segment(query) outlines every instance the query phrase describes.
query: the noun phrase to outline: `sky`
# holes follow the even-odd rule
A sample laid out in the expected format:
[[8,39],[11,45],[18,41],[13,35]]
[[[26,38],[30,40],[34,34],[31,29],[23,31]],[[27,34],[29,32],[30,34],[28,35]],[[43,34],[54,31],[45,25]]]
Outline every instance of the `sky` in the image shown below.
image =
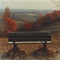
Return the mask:
[[8,7],[12,9],[35,9],[39,10],[43,9],[44,10],[49,10],[47,9],[51,10],[60,9],[60,8],[57,7],[52,1],[53,0],[0,0],[0,9],[4,9],[4,8]]

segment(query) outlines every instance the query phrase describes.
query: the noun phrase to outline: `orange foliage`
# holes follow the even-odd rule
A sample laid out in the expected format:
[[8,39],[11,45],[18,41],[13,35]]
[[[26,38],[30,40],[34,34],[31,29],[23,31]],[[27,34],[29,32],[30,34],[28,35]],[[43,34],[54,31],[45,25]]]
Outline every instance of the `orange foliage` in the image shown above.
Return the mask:
[[44,16],[46,17],[50,17],[51,21],[53,21],[57,18],[60,18],[60,10],[56,11],[51,12],[53,13],[48,13]]
[[5,24],[7,30],[5,31],[8,32],[16,31],[17,27],[17,25],[16,21],[8,17],[3,17]]
[[36,22],[36,25],[35,25],[38,30],[39,28],[39,26],[40,28],[43,22],[43,18],[45,18],[41,15],[40,14]]
[[27,21],[24,22],[24,26],[27,30],[31,30],[32,29],[32,25]]
[[8,7],[5,9],[5,10],[3,18],[5,25],[6,30],[4,32],[6,33],[16,31],[17,27],[17,24],[15,20],[10,17],[11,14]]
[[41,25],[43,21],[43,17],[44,16],[40,15],[39,16],[36,22],[38,22],[36,23]]

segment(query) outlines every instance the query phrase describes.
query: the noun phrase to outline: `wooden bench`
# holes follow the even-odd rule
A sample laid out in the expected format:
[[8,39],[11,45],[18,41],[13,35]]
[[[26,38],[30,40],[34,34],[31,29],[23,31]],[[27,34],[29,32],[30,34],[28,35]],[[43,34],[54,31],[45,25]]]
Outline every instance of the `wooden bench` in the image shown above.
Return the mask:
[[23,44],[27,43],[31,44],[32,43],[40,43],[38,44],[42,43],[43,45],[44,51],[46,51],[46,44],[47,44],[51,43],[51,32],[43,32],[37,31],[34,31],[30,32],[9,32],[8,35],[8,42],[9,44],[13,44],[13,50],[12,48],[11,52],[12,50],[16,52],[18,50],[19,51],[18,47],[17,49],[17,44],[19,44],[23,43]]

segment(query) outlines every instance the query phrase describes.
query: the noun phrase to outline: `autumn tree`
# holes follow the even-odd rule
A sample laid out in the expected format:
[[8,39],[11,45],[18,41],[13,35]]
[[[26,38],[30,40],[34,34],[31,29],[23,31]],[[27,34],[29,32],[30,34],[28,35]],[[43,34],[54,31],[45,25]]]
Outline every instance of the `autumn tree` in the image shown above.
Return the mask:
[[5,25],[6,28],[5,33],[16,31],[17,27],[17,24],[15,20],[10,17],[11,14],[9,8],[6,8],[4,13],[3,18]]
[[41,13],[36,21],[35,25],[37,30],[39,30],[43,22],[44,17],[43,17]]
[[55,15],[55,21],[60,21],[60,10],[56,11],[53,11],[52,15]]
[[44,21],[43,19],[42,27],[48,26],[53,24],[58,23],[60,22],[60,9],[59,11],[55,11],[48,13],[44,16]]
[[5,8],[4,15],[4,17],[10,17],[11,13],[9,8],[7,8],[9,7]]
[[31,31],[32,30],[32,26],[30,22],[26,21],[24,21],[24,27],[27,31]]

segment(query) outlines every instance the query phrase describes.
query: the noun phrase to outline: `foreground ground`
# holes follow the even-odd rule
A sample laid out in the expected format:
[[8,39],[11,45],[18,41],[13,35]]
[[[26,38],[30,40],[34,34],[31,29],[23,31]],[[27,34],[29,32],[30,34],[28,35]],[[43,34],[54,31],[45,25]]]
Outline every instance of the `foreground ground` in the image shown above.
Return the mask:
[[[51,44],[47,44],[47,48],[50,52],[50,53],[55,55],[55,52],[58,51],[58,53],[55,57],[54,60],[60,60],[60,33],[55,33],[57,34],[53,34],[51,39],[52,43]],[[42,44],[18,44],[18,46],[20,49],[25,51],[27,55],[31,53],[33,51],[39,48],[39,46],[42,47]],[[0,38],[0,55],[1,55],[6,52],[8,52],[8,50],[10,50],[13,46],[9,44],[8,43],[8,38]],[[28,60],[31,59],[29,60],[34,60],[32,59],[29,58]],[[37,59],[33,59],[35,60]],[[15,60],[15,59],[14,58],[14,60]]]

